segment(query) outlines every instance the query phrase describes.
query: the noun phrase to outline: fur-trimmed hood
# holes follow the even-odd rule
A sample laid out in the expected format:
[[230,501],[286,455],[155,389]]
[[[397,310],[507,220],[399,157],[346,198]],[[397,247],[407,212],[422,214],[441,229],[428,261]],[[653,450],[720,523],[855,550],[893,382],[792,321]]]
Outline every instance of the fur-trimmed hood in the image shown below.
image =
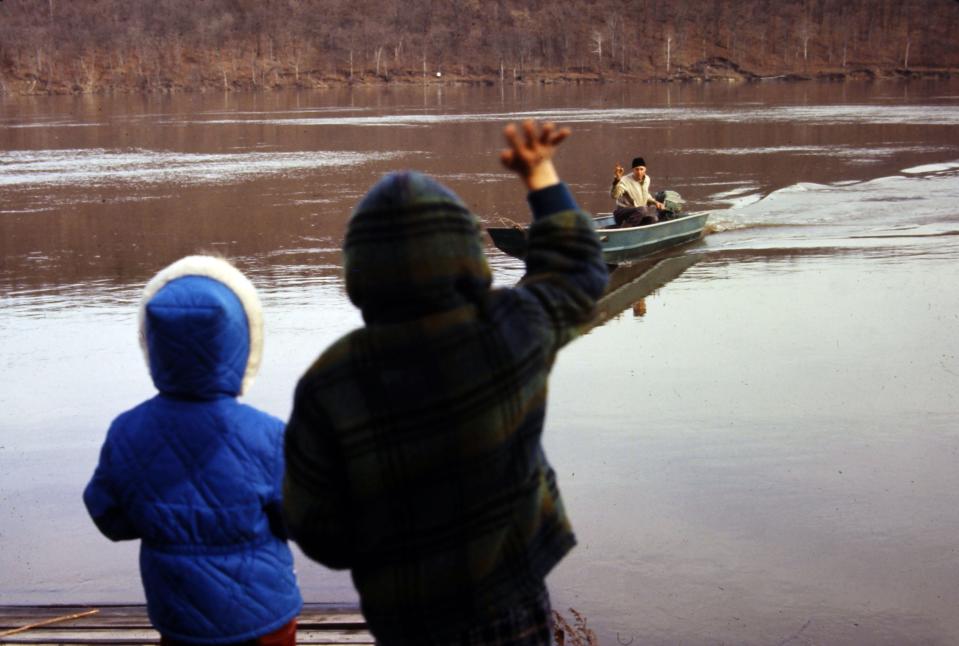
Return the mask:
[[183,258],[160,271],[146,286],[139,310],[140,343],[155,385],[163,394],[202,399],[226,395],[234,397],[247,391],[258,371],[262,354],[263,333],[262,308],[254,286],[242,273],[222,258],[196,255]]

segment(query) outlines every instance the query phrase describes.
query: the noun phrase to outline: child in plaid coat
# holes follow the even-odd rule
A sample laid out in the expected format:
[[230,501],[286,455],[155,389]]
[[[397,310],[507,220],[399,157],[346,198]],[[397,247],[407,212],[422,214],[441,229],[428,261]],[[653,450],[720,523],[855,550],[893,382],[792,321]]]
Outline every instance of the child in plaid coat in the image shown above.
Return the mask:
[[285,509],[292,536],[308,556],[332,568],[350,568],[368,625],[380,644],[549,644],[550,612],[544,577],[576,543],[552,472],[541,446],[548,375],[558,350],[589,320],[608,277],[589,216],[578,208],[565,184],[561,183],[550,158],[569,130],[526,122],[520,131],[508,125],[502,162],[525,182],[533,215],[524,278],[512,289],[492,289],[478,220],[452,192],[432,179],[412,171],[387,175],[370,190],[351,216],[344,245],[346,286],[349,297],[362,311],[365,326],[342,337],[320,356],[299,382],[286,432]]

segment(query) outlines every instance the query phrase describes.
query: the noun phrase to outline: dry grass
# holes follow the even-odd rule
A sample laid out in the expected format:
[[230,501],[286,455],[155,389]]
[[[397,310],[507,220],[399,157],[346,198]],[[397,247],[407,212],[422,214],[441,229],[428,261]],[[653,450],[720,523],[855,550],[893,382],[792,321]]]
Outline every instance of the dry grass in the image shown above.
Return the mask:
[[572,624],[557,611],[552,612],[554,622],[553,633],[556,646],[599,646],[599,642],[595,632],[588,627],[586,618],[580,613],[571,607],[569,611],[574,619]]

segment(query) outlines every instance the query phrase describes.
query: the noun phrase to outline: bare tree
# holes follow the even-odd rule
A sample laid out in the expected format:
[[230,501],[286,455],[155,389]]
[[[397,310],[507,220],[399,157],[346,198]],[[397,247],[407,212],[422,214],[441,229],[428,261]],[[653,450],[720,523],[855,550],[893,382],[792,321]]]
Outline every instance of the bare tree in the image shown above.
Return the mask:
[[672,45],[674,38],[674,31],[671,26],[666,29],[665,38],[665,64],[666,74],[670,75],[671,63]]
[[604,38],[602,32],[598,30],[594,30],[591,35],[591,40],[592,46],[591,53],[596,54],[601,63],[603,52],[603,42]]
[[622,20],[617,13],[611,13],[605,20],[605,24],[608,34],[608,39],[609,45],[608,50],[611,57],[615,57],[616,41],[616,28],[618,24],[622,22]]
[[723,55],[745,68],[816,71],[834,65],[846,68],[861,64],[879,68],[933,66],[949,69],[959,67],[959,50],[954,43],[959,26],[959,1],[943,0],[729,0],[575,0],[547,3],[537,0],[210,0],[192,3],[175,0],[0,0],[0,80],[7,92],[104,91],[111,88],[153,91],[207,86],[225,90],[300,85],[326,72],[345,82],[373,75],[389,81],[445,69],[503,79],[511,68],[518,79],[532,73],[594,72],[614,69],[626,74],[644,70],[648,62],[673,75],[687,57],[706,60],[713,55]]

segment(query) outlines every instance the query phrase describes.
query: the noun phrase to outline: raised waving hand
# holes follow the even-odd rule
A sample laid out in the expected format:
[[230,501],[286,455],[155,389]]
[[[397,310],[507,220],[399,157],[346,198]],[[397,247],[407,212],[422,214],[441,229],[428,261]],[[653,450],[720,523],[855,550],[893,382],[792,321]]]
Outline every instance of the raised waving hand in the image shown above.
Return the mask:
[[504,127],[504,134],[508,147],[501,152],[501,160],[505,167],[517,173],[529,191],[541,189],[559,183],[559,178],[552,161],[557,147],[571,132],[569,128],[557,128],[553,123],[547,122],[540,126],[530,119],[522,123],[522,134],[513,123]]

